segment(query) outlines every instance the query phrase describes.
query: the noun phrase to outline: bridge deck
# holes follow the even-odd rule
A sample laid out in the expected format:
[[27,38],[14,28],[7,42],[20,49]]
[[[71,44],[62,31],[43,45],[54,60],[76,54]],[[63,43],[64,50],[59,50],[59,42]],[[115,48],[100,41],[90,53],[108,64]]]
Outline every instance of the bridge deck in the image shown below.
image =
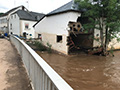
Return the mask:
[[12,46],[10,42],[8,40],[4,39],[0,39],[0,90],[32,90],[30,84],[29,85],[29,80],[26,73],[25,68],[24,69],[23,64],[19,55],[14,47],[15,46]]

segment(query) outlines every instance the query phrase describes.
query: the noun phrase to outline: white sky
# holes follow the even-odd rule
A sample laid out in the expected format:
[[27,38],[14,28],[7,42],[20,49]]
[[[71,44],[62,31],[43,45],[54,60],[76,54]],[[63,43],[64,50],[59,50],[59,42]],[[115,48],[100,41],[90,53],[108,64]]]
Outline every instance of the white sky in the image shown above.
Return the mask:
[[41,13],[45,13],[45,14],[50,12],[55,9],[65,4],[70,1],[72,0],[0,0],[0,12],[6,12],[11,9],[18,6],[23,5],[27,8],[28,8],[29,11],[32,11]]

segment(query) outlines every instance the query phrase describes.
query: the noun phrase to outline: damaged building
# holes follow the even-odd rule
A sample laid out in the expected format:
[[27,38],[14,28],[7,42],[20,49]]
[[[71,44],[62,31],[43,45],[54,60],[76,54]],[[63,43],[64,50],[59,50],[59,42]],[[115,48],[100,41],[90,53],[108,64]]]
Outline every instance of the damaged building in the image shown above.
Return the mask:
[[51,44],[53,49],[62,53],[67,54],[71,53],[72,52],[80,51],[90,49],[88,48],[98,47],[100,46],[100,42],[98,42],[95,40],[93,40],[93,37],[97,39],[98,38],[100,37],[100,33],[99,30],[84,30],[84,27],[83,29],[82,24],[86,23],[88,19],[87,17],[85,18],[81,18],[81,12],[82,11],[78,10],[78,4],[77,6],[74,2],[74,0],[71,1],[64,5],[59,8],[58,8],[47,14],[41,19],[33,26],[35,30],[36,38],[40,38],[43,44],[46,45],[47,45],[47,43]]
[[74,0],[70,2],[69,2],[66,4],[55,10],[54,10],[46,15],[45,17],[40,20],[34,25],[36,37],[37,38],[41,37],[41,40],[45,46],[48,43],[52,45],[52,49],[53,49],[62,53],[67,54],[71,52],[77,51],[83,49],[92,48],[94,43],[92,37],[94,34],[93,35],[93,30],[86,32],[82,27],[81,21],[83,24],[85,21],[86,20],[81,18],[81,13],[78,9],[78,7],[74,2]]
[[69,47],[68,46],[69,51],[70,52],[68,53],[77,51],[86,50],[92,48],[93,48],[93,41],[92,36],[93,38],[93,32],[94,34],[93,30],[89,30],[88,32],[88,30],[84,30],[84,29],[81,24],[82,20],[81,22],[77,20],[77,22],[69,22],[68,26],[69,28],[68,32],[69,34],[67,42],[67,44]]

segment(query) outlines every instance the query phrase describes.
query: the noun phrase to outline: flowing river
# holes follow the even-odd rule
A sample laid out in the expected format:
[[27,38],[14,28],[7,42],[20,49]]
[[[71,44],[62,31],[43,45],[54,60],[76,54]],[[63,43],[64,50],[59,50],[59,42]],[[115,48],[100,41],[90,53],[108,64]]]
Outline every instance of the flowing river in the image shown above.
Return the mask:
[[55,70],[74,90],[120,90],[120,51],[115,51],[114,53],[115,57],[110,56],[106,57],[102,56],[88,55],[82,53],[78,55],[72,55],[66,56],[55,53],[51,53],[35,51]]

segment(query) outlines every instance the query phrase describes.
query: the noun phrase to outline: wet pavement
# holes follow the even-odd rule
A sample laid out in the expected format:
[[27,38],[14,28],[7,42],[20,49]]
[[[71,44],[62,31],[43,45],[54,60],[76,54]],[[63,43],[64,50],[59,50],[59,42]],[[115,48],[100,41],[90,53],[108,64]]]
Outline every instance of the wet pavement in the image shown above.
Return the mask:
[[8,40],[4,39],[0,39],[0,90],[32,90],[31,88],[30,81],[27,75],[26,71],[22,62],[21,58],[17,52],[15,48]]
[[108,56],[110,57],[99,56],[87,55],[83,53],[76,55],[66,56],[55,53],[39,52],[38,50],[37,53],[52,67],[53,67],[54,70],[67,81],[68,84],[75,90],[120,90],[120,51],[118,51],[114,52],[115,56],[116,57]]

